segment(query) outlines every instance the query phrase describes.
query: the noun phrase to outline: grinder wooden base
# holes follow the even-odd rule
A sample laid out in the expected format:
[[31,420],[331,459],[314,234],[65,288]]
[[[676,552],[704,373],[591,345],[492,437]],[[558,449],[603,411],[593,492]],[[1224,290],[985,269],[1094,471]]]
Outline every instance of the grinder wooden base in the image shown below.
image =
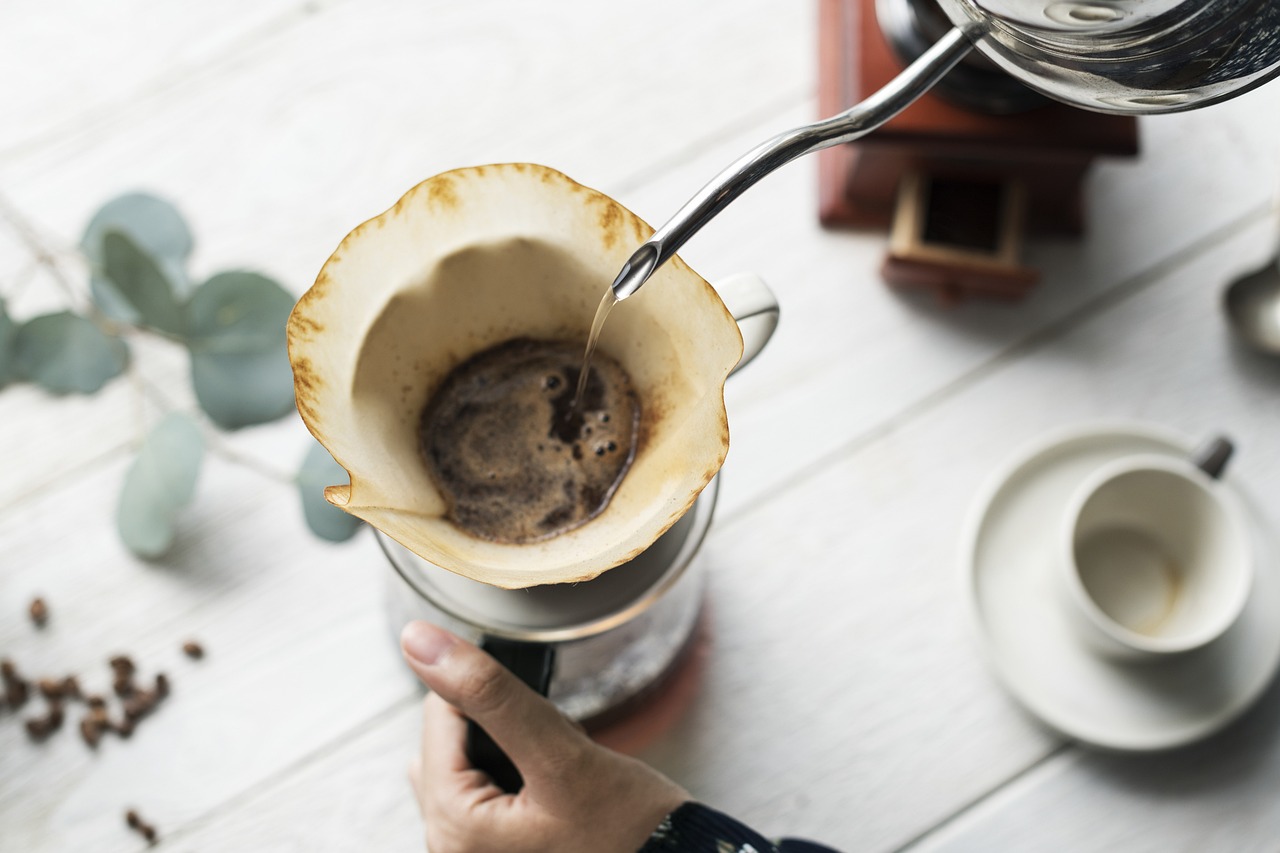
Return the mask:
[[[891,247],[881,273],[892,286],[933,291],[949,302],[975,295],[1017,298],[1039,277],[1036,271],[1019,264],[1018,255],[1024,233],[1079,235],[1084,227],[1082,182],[1091,163],[1098,155],[1133,156],[1138,150],[1136,121],[1131,117],[1094,114],[1056,103],[1014,115],[989,115],[955,106],[930,93],[863,140],[819,152],[819,215],[828,227],[892,229]],[[875,0],[820,0],[819,89],[820,112],[824,117],[845,110],[887,84],[903,67],[875,21]]]

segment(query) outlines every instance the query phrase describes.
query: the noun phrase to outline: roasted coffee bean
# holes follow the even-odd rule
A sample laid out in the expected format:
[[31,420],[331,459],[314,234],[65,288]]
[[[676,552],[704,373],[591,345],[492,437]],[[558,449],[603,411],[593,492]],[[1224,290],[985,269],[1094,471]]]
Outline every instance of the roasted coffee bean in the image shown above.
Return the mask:
[[126,698],[134,694],[138,690],[131,677],[122,678],[118,676],[113,682],[113,690],[118,697]]
[[49,737],[56,730],[49,717],[36,717],[25,720],[25,727],[29,737],[35,741],[42,741]]
[[110,719],[105,706],[99,706],[97,707],[91,707],[87,718],[93,721],[100,729],[105,730],[110,729]]
[[193,640],[189,640],[183,644],[182,651],[190,658],[194,660],[199,660],[203,658],[204,654],[204,650],[201,644]]
[[98,710],[105,710],[106,705],[106,701],[103,696],[96,694],[91,694],[86,697],[86,703],[90,709],[97,711]]
[[59,729],[64,721],[64,710],[60,701],[51,701],[49,709],[47,719],[54,730]]
[[68,675],[62,681],[62,693],[64,698],[71,700],[79,700],[84,697],[77,679],[75,675]]
[[43,627],[47,622],[49,615],[49,610],[45,601],[41,597],[36,597],[31,602],[28,609],[31,620],[38,628]]
[[169,681],[164,673],[158,673],[155,678],[154,695],[157,701],[162,700],[168,696],[170,689]]
[[123,739],[129,739],[135,730],[135,722],[127,718],[118,722],[109,724],[111,729]]
[[140,692],[129,697],[123,703],[123,711],[126,720],[132,722],[140,720],[150,712],[155,704],[155,700],[152,694],[145,692]]
[[138,814],[136,810],[130,809],[125,813],[125,818],[127,826],[142,835],[147,842],[153,844],[157,840],[158,834],[154,827],[148,823]]
[[61,700],[64,696],[64,684],[62,680],[47,678],[42,678],[37,683],[39,691],[46,699],[52,702]]
[[5,702],[11,710],[16,710],[23,706],[29,697],[29,687],[27,682],[21,677],[12,661],[8,659],[0,660],[0,678],[3,682]]
[[81,736],[85,743],[91,748],[96,749],[102,737],[103,727],[102,723],[91,714],[82,719],[80,723],[80,730]]
[[111,657],[108,663],[114,671],[117,679],[126,679],[131,677],[136,671],[136,667],[131,658],[126,655],[119,655]]

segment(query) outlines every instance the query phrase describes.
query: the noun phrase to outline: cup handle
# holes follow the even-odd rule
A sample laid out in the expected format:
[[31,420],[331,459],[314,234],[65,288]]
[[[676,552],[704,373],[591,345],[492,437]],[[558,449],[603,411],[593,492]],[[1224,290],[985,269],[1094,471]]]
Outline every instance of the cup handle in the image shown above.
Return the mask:
[[1193,458],[1193,464],[1214,479],[1219,479],[1224,472],[1227,464],[1235,450],[1234,444],[1224,436],[1219,436],[1214,438],[1196,452]]
[[[480,647],[541,695],[547,695],[554,667],[555,649],[551,645],[517,641],[494,637],[485,637]],[[502,789],[508,793],[516,793],[523,787],[523,778],[509,758],[482,728],[472,721],[467,720],[466,753],[473,766],[483,771]]]
[[762,279],[750,273],[738,273],[716,282],[714,287],[737,323],[743,338],[744,348],[743,355],[730,374],[736,373],[758,355],[770,339],[778,323],[780,311],[776,297]]

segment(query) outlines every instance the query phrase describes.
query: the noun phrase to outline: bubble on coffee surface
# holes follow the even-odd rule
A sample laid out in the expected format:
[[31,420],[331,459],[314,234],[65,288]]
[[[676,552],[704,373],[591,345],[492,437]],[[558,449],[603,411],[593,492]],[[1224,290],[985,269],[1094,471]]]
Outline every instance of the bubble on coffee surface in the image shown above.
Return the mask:
[[566,532],[599,515],[615,492],[634,456],[641,407],[626,373],[616,361],[598,352],[592,359],[581,404],[575,408],[573,402],[584,357],[580,342],[513,339],[472,356],[449,373],[422,412],[420,442],[429,472],[449,504],[449,520],[477,538],[524,545]]

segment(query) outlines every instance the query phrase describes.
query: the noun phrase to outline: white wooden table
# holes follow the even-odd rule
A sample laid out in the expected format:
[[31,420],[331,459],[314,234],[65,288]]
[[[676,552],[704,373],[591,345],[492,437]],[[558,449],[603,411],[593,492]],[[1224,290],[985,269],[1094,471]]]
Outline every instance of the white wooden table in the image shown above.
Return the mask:
[[[1232,348],[1218,307],[1221,286],[1262,262],[1275,241],[1280,180],[1280,84],[1220,106],[1141,122],[1142,159],[1103,164],[1090,175],[1087,239],[1032,247],[1045,281],[1020,305],[968,304],[953,312],[893,295],[877,279],[883,236],[826,232],[816,225],[815,162],[798,162],[754,188],[681,253],[709,279],[750,268],[774,285],[785,315],[771,348],[728,391],[733,438],[720,511],[707,546],[715,620],[707,676],[691,713],[644,757],[707,801],[770,833],[804,834],[846,850],[1273,850],[1280,846],[1280,689],[1224,734],[1193,748],[1153,758],[1098,754],[1061,741],[1020,711],[983,665],[961,595],[957,552],[962,522],[985,478],[1018,446],[1060,426],[1108,417],[1149,421],[1196,437],[1225,429],[1241,446],[1235,477],[1280,522],[1280,367]],[[0,193],[52,243],[73,246],[91,210],[114,193],[142,187],[176,199],[197,231],[197,273],[240,266],[268,271],[300,294],[342,235],[424,177],[460,165],[525,159],[554,166],[659,222],[728,160],[762,137],[815,116],[815,8],[782,0],[475,2],[228,0],[216,4],[11,0],[0,9]],[[401,665],[381,606],[385,567],[368,532],[340,547],[320,543],[305,530],[293,488],[217,457],[208,460],[172,553],[150,565],[128,555],[113,531],[114,498],[140,433],[159,416],[155,401],[193,411],[183,353],[158,343],[137,348],[137,380],[119,379],[97,397],[56,399],[25,385],[0,392],[0,651],[31,673],[76,671],[90,687],[106,687],[105,656],[119,650],[171,675],[175,696],[127,742],[109,738],[92,754],[71,730],[32,746],[14,715],[0,713],[0,851],[142,850],[120,815],[133,804],[161,829],[164,850],[418,850],[422,842],[403,768],[417,741],[418,687]],[[0,225],[0,292],[19,317],[46,310],[62,299],[10,225]],[[228,439],[236,452],[292,469],[307,446],[293,417]],[[47,598],[54,617],[39,633],[23,615],[33,594]],[[200,664],[182,658],[178,645],[193,635],[209,648]]]

